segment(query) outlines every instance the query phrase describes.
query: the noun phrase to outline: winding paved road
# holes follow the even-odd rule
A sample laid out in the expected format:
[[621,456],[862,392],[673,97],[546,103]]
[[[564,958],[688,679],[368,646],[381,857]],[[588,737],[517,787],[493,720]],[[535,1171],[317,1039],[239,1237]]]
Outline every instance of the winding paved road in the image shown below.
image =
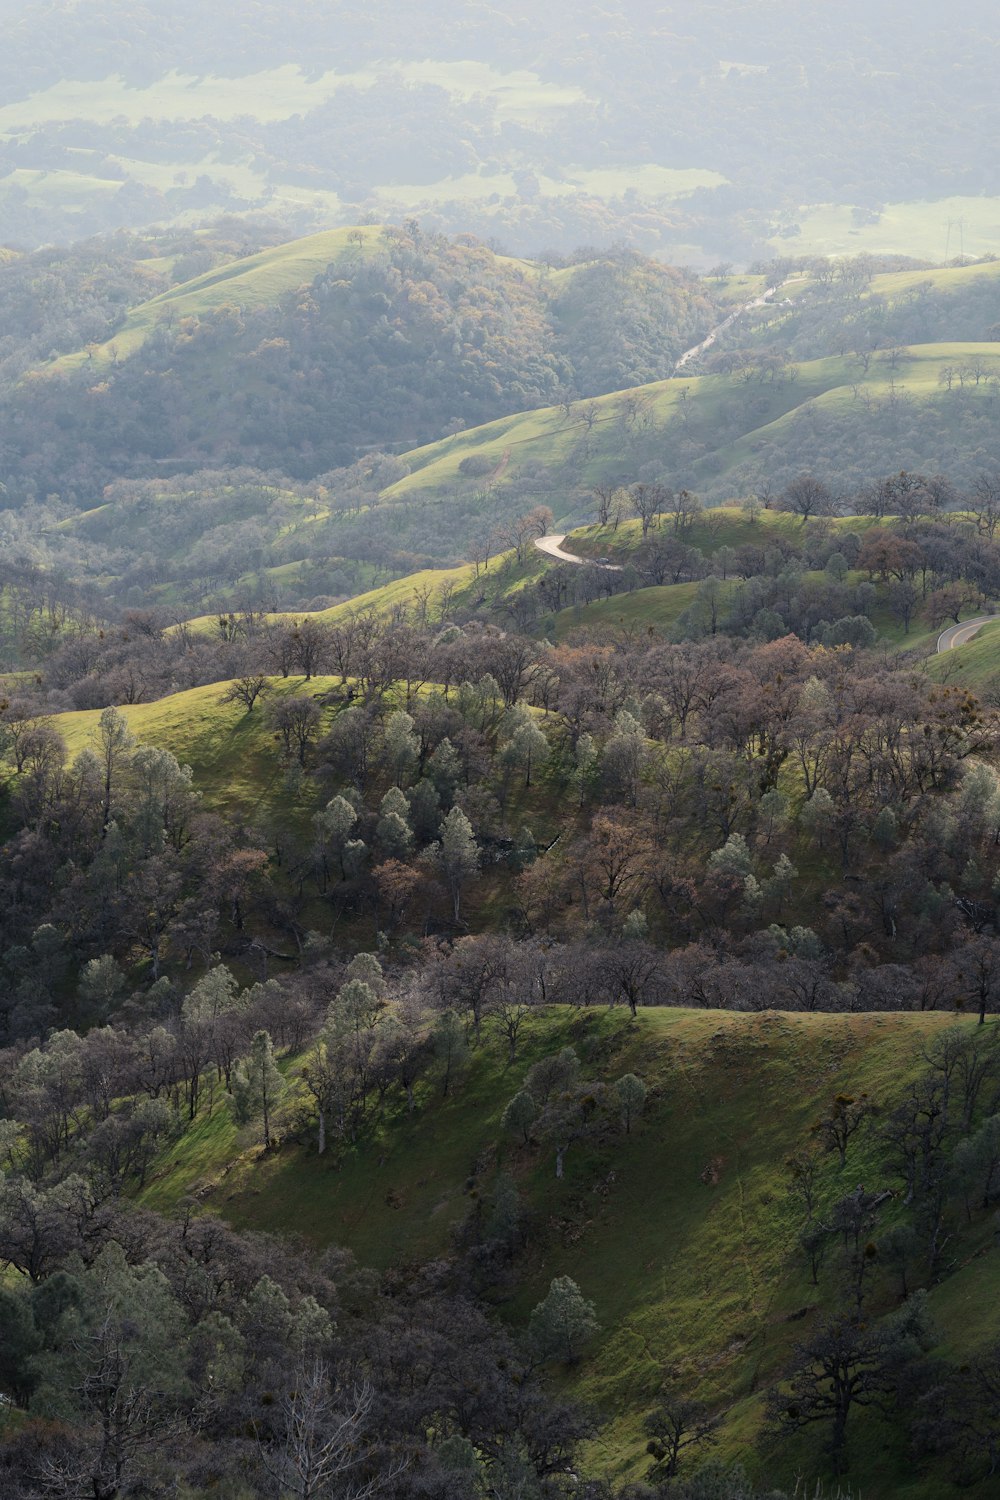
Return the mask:
[[785,283],[779,283],[750,301],[737,307],[727,318],[713,329],[702,342],[683,353],[675,364],[673,372],[675,376],[692,360],[714,345],[721,334],[730,328],[745,312],[767,305]]
[[578,556],[564,550],[561,545],[565,540],[567,534],[551,534],[535,539],[534,544],[537,549],[549,556],[561,561],[579,565],[588,564],[614,571],[622,571],[621,565],[614,564]]
[[937,643],[937,653],[943,653],[970,642],[982,627],[987,624],[996,622],[1000,617],[993,615],[986,615],[949,627],[940,634]]

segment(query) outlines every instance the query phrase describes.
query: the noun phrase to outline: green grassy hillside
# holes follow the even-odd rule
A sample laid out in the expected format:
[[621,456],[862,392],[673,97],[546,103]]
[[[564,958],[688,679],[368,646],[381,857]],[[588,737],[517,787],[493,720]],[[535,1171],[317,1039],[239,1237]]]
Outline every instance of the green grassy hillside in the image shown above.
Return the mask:
[[[260,703],[249,714],[241,705],[222,702],[228,683],[220,682],[180,692],[148,704],[124,705],[121,710],[137,740],[166,749],[194,771],[194,784],[210,804],[246,816],[278,804],[285,806],[288,800],[284,771]],[[57,714],[52,722],[64,738],[71,757],[95,743],[101,710],[88,710]],[[273,695],[307,692],[319,698],[339,692],[339,678],[315,677],[306,685],[301,677],[270,679]]]
[[[684,542],[710,556],[723,547],[735,548],[743,545],[767,543],[772,537],[784,537],[798,546],[811,528],[820,527],[838,532],[856,532],[861,534],[876,522],[872,516],[821,517],[804,522],[798,515],[774,509],[761,510],[753,520],[742,508],[734,506],[717,506],[706,512],[683,532]],[[643,543],[640,520],[629,519],[606,527],[595,524],[575,528],[568,538],[565,548],[583,557],[608,558],[613,561],[626,561]],[[668,519],[662,524],[669,536],[670,523]]]
[[[265,1157],[238,1137],[224,1109],[207,1110],[160,1161],[143,1201],[166,1210],[190,1193],[237,1225],[269,1230],[294,1225],[310,1242],[347,1244],[363,1263],[385,1268],[450,1253],[452,1231],[490,1194],[499,1168],[513,1174],[529,1209],[530,1232],[503,1315],[520,1325],[553,1276],[569,1274],[596,1303],[602,1334],[571,1380],[573,1389],[612,1416],[591,1454],[600,1468],[639,1476],[645,1464],[641,1417],[654,1402],[666,1368],[680,1359],[685,1387],[725,1413],[720,1442],[725,1456],[746,1458],[749,1440],[761,1439],[769,1473],[816,1473],[815,1449],[787,1448],[762,1434],[762,1392],[786,1370],[793,1348],[829,1307],[829,1277],[814,1289],[797,1246],[797,1210],[787,1188],[786,1158],[808,1142],[811,1122],[839,1091],[889,1100],[918,1068],[920,1051],[949,1021],[945,1015],[740,1015],[672,1010],[642,1010],[634,1022],[620,1011],[542,1013],[534,1018],[522,1057],[508,1067],[498,1041],[478,1052],[462,1089],[444,1100],[433,1076],[420,1086],[415,1115],[400,1109],[370,1122],[354,1146],[333,1147],[324,1158],[289,1142]],[[630,1070],[644,1077],[650,1092],[645,1115],[631,1136],[611,1126],[569,1149],[564,1179],[555,1180],[551,1151],[502,1138],[499,1117],[531,1060],[569,1042],[578,1048],[588,1076],[608,1082]],[[989,1241],[989,1226],[974,1226],[948,1259],[953,1273],[930,1292],[930,1305],[948,1316],[950,1353],[970,1351],[1000,1332],[993,1257],[968,1263]],[[920,1472],[875,1419],[857,1423],[853,1455],[869,1500],[931,1500],[942,1493],[940,1471]],[[843,1172],[827,1157],[823,1189],[833,1196],[879,1180],[879,1147],[863,1141]],[[285,1074],[294,1080],[301,1061],[290,1059]],[[894,1301],[888,1285],[879,1296],[883,1309]]]
[[[739,495],[762,465],[761,454],[770,454],[774,473],[811,467],[806,434],[820,426],[826,431],[866,423],[872,428],[894,410],[909,417],[903,437],[900,420],[886,437],[871,474],[906,466],[918,437],[912,430],[912,416],[932,403],[954,441],[974,402],[990,413],[1000,372],[1000,345],[938,343],[909,347],[893,359],[879,358],[864,372],[849,355],[808,361],[789,369],[781,380],[747,381],[738,375],[699,376],[657,383],[566,407],[550,407],[506,418],[405,453],[411,473],[384,491],[385,502],[430,498],[483,487],[483,474],[495,490],[528,483],[552,508],[557,520],[579,519],[584,495],[592,485],[625,479],[658,464],[666,481],[682,479],[718,499]],[[941,468],[944,455],[929,452],[919,457],[923,467]],[[838,475],[820,462],[818,471],[835,483]],[[943,371],[952,369],[952,390],[945,392]],[[958,376],[975,368],[979,376]],[[678,464],[677,451],[690,455]]]
[[91,360],[98,366],[116,363],[139,351],[151,333],[160,325],[170,326],[186,317],[199,317],[228,304],[248,310],[273,304],[284,294],[312,281],[321,272],[342,260],[363,258],[377,242],[382,229],[376,225],[327,231],[283,244],[226,264],[175,287],[131,310],[123,326],[107,341],[93,349],[62,357],[47,368],[60,373],[79,368]]
[[916,288],[927,288],[938,292],[951,293],[983,280],[1000,281],[1000,261],[993,259],[962,265],[935,266],[931,268],[908,271],[900,271],[878,274],[872,280],[870,289],[872,294],[894,298],[906,296]]
[[638,589],[631,593],[571,606],[558,612],[555,621],[555,636],[562,641],[576,629],[622,631],[640,629],[670,630],[693,600],[697,590],[695,582]]
[[[277,623],[308,618],[331,625],[354,613],[370,611],[381,617],[414,616],[419,608],[425,608],[430,619],[434,619],[440,608],[442,594],[448,589],[460,601],[473,590],[476,583],[476,570],[473,563],[454,568],[428,569],[398,579],[326,609],[312,612],[295,611],[267,616],[268,622]],[[217,629],[218,615],[197,616],[188,622],[188,628],[199,634],[208,634]],[[502,564],[502,558],[493,564],[494,574],[498,573]],[[490,582],[487,574],[481,574],[483,587]],[[537,563],[532,562],[536,572],[543,564],[540,556]]]

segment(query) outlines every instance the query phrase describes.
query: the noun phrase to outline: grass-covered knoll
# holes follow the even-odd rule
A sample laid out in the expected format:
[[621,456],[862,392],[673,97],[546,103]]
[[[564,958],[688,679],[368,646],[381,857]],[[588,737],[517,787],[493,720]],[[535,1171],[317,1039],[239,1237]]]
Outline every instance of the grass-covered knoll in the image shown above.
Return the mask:
[[[773,509],[760,510],[752,515],[739,506],[712,507],[694,521],[686,523],[682,533],[683,541],[709,557],[723,547],[735,548],[742,545],[765,544],[771,537],[782,537],[799,548],[811,530],[863,532],[876,522],[867,516],[823,517],[803,521],[801,517],[790,512]],[[648,539],[654,541],[670,536],[672,524],[668,514],[646,540],[639,519],[628,519],[606,526],[594,523],[576,528],[566,536],[565,549],[583,557],[598,558],[607,557],[617,562],[627,561]]]
[[[520,1325],[553,1276],[569,1274],[596,1303],[603,1332],[570,1383],[613,1419],[594,1447],[594,1461],[614,1474],[641,1474],[646,1459],[641,1417],[653,1405],[666,1369],[678,1362],[685,1387],[724,1413],[721,1451],[744,1461],[762,1432],[762,1394],[787,1366],[794,1345],[817,1324],[830,1302],[830,1277],[813,1287],[798,1245],[799,1211],[788,1190],[787,1157],[809,1141],[811,1123],[839,1092],[890,1101],[919,1069],[921,1049],[950,1022],[946,1015],[748,1015],[656,1009],[640,1011],[634,1023],[621,1011],[547,1012],[534,1016],[522,1054],[508,1067],[498,1040],[477,1052],[462,1086],[446,1099],[433,1075],[420,1085],[413,1114],[402,1104],[368,1123],[355,1145],[333,1146],[325,1158],[289,1142],[265,1156],[238,1135],[218,1102],[161,1159],[143,1201],[165,1210],[193,1191],[207,1207],[246,1228],[295,1228],[315,1244],[348,1244],[364,1263],[387,1268],[449,1253],[453,1228],[490,1197],[498,1168],[513,1174],[529,1210],[530,1231],[505,1315]],[[500,1131],[500,1115],[532,1060],[569,1042],[579,1050],[586,1076],[609,1083],[629,1070],[641,1075],[650,1091],[644,1116],[631,1135],[610,1127],[569,1148],[564,1179],[555,1180],[551,1149],[519,1146]],[[992,1258],[986,1255],[932,1291],[929,1303],[947,1315],[950,1352],[970,1352],[1000,1331]],[[932,1500],[941,1477],[909,1467],[900,1443],[885,1445],[882,1425],[857,1423],[853,1458],[870,1500],[901,1496]],[[841,1172],[833,1155],[823,1161],[824,1190],[834,1196],[880,1180],[879,1146],[863,1137]],[[816,1472],[816,1449],[786,1448],[763,1438],[773,1473]],[[952,1268],[985,1246],[989,1232],[976,1228],[948,1260]],[[302,1059],[290,1059],[285,1074],[293,1081]]]
[[[243,817],[286,802],[285,770],[265,717],[265,698],[249,714],[241,705],[222,702],[228,683],[221,682],[186,690],[148,704],[124,705],[121,710],[137,740],[166,749],[193,769],[195,789],[205,794],[208,803]],[[71,757],[96,744],[100,709],[55,714],[52,723],[64,739]],[[301,677],[283,678],[270,679],[271,695],[309,693],[320,700],[340,687],[338,677],[316,677],[306,684]],[[335,710],[325,710],[328,720]]]
[[63,373],[91,362],[99,367],[117,363],[138,352],[152,332],[159,327],[170,327],[186,317],[200,317],[227,304],[246,310],[273,304],[283,295],[311,282],[318,274],[344,258],[363,259],[377,242],[381,231],[376,225],[327,231],[283,244],[226,264],[185,282],[132,309],[122,327],[108,340],[94,348],[58,359],[48,368]]

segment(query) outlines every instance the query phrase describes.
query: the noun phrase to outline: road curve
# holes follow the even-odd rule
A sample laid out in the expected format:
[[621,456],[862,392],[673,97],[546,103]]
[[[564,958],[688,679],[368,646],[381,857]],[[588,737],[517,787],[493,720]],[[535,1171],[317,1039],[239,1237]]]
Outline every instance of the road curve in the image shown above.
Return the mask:
[[985,615],[950,627],[941,633],[937,642],[937,653],[943,653],[965,644],[972,640],[977,633],[984,625],[996,622],[999,617],[992,615]]
[[575,555],[564,550],[561,544],[566,540],[566,534],[550,534],[535,539],[534,544],[537,549],[549,556],[561,561],[579,565],[588,564],[614,571],[622,571],[621,566]]

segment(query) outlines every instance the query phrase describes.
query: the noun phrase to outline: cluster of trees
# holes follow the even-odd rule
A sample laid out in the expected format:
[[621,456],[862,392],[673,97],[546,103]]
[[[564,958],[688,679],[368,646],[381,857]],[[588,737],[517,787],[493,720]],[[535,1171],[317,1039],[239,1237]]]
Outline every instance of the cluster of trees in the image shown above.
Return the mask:
[[58,1020],[64,1004],[74,1015],[73,979],[79,975],[83,1012],[96,1021],[111,1013],[127,987],[117,963],[109,962],[99,987],[88,987],[82,963],[116,953],[129,964],[142,957],[154,999],[172,987],[161,971],[169,954],[170,968],[191,963],[196,952],[210,959],[222,920],[242,931],[252,910],[263,917],[275,894],[267,873],[268,853],[247,830],[203,807],[190,771],[165,749],[137,743],[121,713],[110,707],[102,713],[93,743],[68,766],[63,737],[41,716],[6,718],[15,766],[18,827],[4,843],[0,858],[6,911],[2,949],[2,1025],[6,1035],[37,1036]]
[[[385,1287],[336,1249],[317,1255],[265,1236],[234,1233],[215,1218],[186,1213],[174,1221],[104,1201],[83,1178],[72,1177],[45,1191],[4,1185],[5,1224],[14,1199],[36,1227],[37,1260],[26,1259],[10,1230],[4,1230],[4,1256],[24,1272],[17,1289],[0,1291],[5,1334],[0,1377],[28,1418],[0,1444],[0,1472],[10,1500],[91,1494],[106,1500],[161,1493],[180,1480],[191,1495],[295,1496],[305,1500],[344,1495],[459,1496],[489,1488],[499,1496],[563,1494],[570,1482],[575,1448],[594,1431],[593,1419],[550,1391],[542,1380],[545,1345],[501,1331],[469,1295],[425,1272],[406,1290]],[[558,1307],[535,1321],[547,1333],[560,1322]]]

